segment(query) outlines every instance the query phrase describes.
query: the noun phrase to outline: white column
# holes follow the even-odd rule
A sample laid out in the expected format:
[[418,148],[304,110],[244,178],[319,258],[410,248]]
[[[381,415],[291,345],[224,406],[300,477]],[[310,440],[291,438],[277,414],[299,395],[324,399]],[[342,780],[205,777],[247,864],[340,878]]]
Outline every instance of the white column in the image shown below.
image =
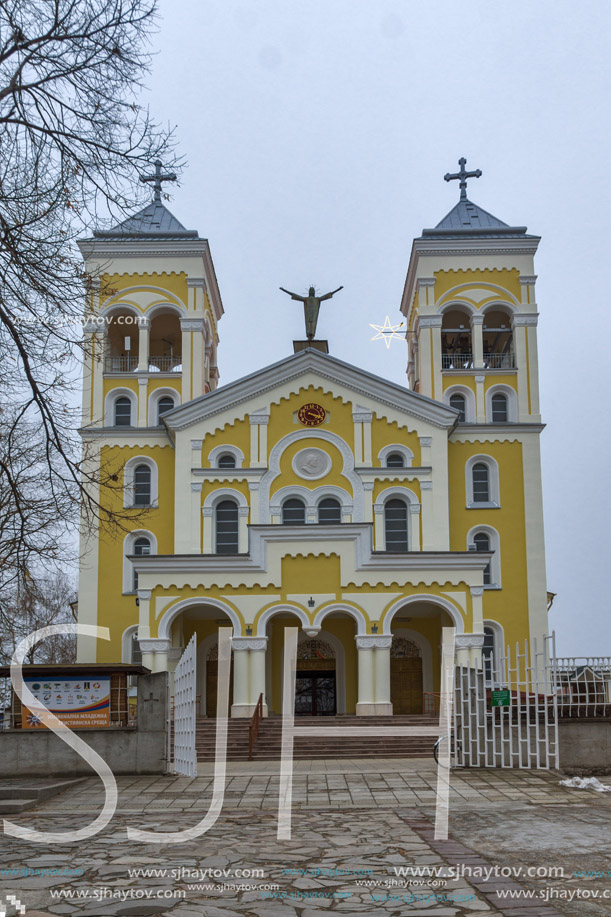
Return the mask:
[[476,387],[475,397],[476,405],[476,423],[486,423],[485,402],[485,376],[481,374],[474,376]]
[[202,482],[191,483],[191,536],[190,541],[191,553],[197,554],[201,554],[201,546],[202,539],[201,535],[202,523],[201,502]]
[[250,429],[250,467],[267,467],[267,426],[269,422],[269,413],[255,412],[249,415]]
[[442,315],[420,315],[419,320],[419,330],[420,382],[420,393],[429,397],[441,400],[442,394],[441,350],[441,337]]
[[512,321],[512,327],[513,341],[517,371],[518,397],[518,421],[523,422],[529,420],[528,365],[526,343],[526,326],[520,322],[521,317],[514,315]]
[[144,639],[150,637],[150,603],[152,592],[150,589],[138,589],[138,596],[139,617],[138,636],[138,640]]
[[385,543],[384,506],[379,504],[373,506],[374,518],[374,551],[385,551]]
[[421,504],[414,503],[409,505],[409,547],[410,551],[421,551],[420,525],[420,516]]
[[470,590],[472,602],[472,633],[483,633],[483,586],[471,586]]
[[359,522],[362,521],[371,523],[373,520],[373,496],[374,482],[364,482],[363,485],[364,497],[363,501],[364,507],[364,516],[363,520],[354,519],[353,521]]
[[250,650],[249,654],[250,670],[250,702],[254,711],[257,702],[260,695],[263,694],[263,715],[267,716],[268,710],[266,699],[266,657],[267,637],[257,637],[250,640]]
[[[171,647],[171,640],[162,638],[148,638],[150,639],[138,640],[142,654],[143,664],[154,672],[168,671],[168,654]],[[150,661],[145,663],[144,658]]]
[[355,443],[359,447],[355,451],[355,464],[367,467],[372,467],[372,423],[373,413],[370,411],[357,406],[353,411],[353,416]]
[[233,698],[233,702],[231,710],[231,717],[249,717],[252,713],[251,706],[249,702],[248,644],[244,644],[241,638],[233,638],[232,643],[234,666]]
[[375,711],[377,715],[392,715],[392,706],[390,696],[390,652],[392,640],[392,636],[383,636],[375,638],[376,642],[374,652],[375,686]]
[[356,639],[358,654],[358,701],[356,709],[357,715],[392,715],[392,705],[390,701],[390,649],[393,637],[389,635],[357,635]]
[[138,377],[138,416],[137,423],[138,427],[144,427],[148,426],[148,378]]
[[248,552],[248,525],[249,507],[240,506],[238,509],[238,520],[239,524],[238,541],[238,547],[239,553],[243,554]]
[[250,512],[251,524],[257,524],[260,522],[259,509],[259,482],[248,482],[250,501]]
[[182,395],[183,403],[204,394],[203,378],[204,374],[204,340],[205,324],[203,318],[187,318],[180,321],[182,336]]
[[[92,364],[93,386],[92,422],[101,425],[104,423],[104,406],[103,383],[106,337],[105,332],[97,332],[92,335]],[[111,417],[107,419],[107,425],[112,426],[115,419]]]
[[148,372],[149,366],[149,343],[150,321],[142,316],[138,323],[139,338],[138,361],[137,372]]
[[214,511],[213,507],[202,507],[203,525],[203,554],[209,554],[214,553],[213,548],[213,519]]
[[472,350],[474,370],[481,369],[484,367],[483,346],[483,326],[484,316],[480,314],[471,315]]
[[466,666],[470,666],[470,655],[469,651],[470,641],[470,635],[456,635],[455,642],[455,660],[457,665]]
[[356,707],[356,715],[373,715],[375,711],[374,696],[373,671],[373,648],[367,643],[363,642],[366,638],[360,637],[356,637],[358,657],[358,701]]

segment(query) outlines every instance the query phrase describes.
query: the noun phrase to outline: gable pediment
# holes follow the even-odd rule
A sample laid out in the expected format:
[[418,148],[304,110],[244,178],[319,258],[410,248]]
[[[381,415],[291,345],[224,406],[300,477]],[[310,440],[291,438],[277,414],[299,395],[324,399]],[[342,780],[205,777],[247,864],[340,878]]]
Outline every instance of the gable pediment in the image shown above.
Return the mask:
[[248,415],[265,415],[268,405],[307,388],[318,388],[352,403],[356,412],[374,411],[404,426],[417,428],[421,426],[448,429],[452,428],[457,418],[457,412],[445,405],[328,355],[309,349],[294,355],[187,403],[166,414],[164,420],[169,430],[177,432],[200,425],[209,428],[216,428]]

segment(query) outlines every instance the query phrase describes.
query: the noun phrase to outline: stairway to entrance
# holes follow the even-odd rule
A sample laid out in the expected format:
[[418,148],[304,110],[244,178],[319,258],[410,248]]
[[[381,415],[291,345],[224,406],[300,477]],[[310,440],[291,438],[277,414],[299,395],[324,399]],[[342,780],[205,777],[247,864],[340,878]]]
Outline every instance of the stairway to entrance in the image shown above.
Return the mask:
[[[427,757],[432,755],[435,737],[380,737],[342,736],[342,730],[349,726],[365,728],[376,726],[438,726],[439,717],[422,715],[369,717],[345,716],[295,717],[295,726],[315,726],[325,731],[325,735],[310,737],[296,737],[294,741],[294,759],[326,758]],[[254,760],[275,760],[280,758],[282,723],[280,716],[262,719],[254,749]],[[227,760],[248,760],[249,740],[249,718],[228,720]],[[210,761],[214,759],[216,724],[216,719],[201,718],[197,720],[196,747],[198,761]]]

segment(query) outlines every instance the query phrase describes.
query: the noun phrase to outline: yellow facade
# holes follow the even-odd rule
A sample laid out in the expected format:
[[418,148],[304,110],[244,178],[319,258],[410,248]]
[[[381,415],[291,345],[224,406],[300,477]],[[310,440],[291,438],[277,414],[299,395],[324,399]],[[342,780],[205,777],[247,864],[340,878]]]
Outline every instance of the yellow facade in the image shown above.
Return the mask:
[[[159,202],[161,233],[154,239],[140,213],[127,230],[99,234],[81,246],[93,279],[89,318],[93,356],[84,376],[83,433],[88,461],[119,482],[115,488],[101,488],[99,499],[121,522],[113,529],[88,530],[83,539],[79,604],[80,621],[110,628],[110,641],[80,640],[79,661],[130,661],[138,657],[155,670],[172,670],[189,640],[197,642],[200,713],[211,716],[218,627],[233,627],[232,716],[250,716],[261,693],[268,716],[281,712],[283,647],[285,627],[298,627],[298,712],[376,715],[420,713],[439,690],[442,628],[455,628],[458,660],[484,665],[491,684],[506,643],[530,641],[546,633],[546,596],[540,478],[536,327],[532,259],[538,239],[507,227],[485,238],[479,231],[426,230],[414,243],[402,304],[407,328],[410,388],[400,387],[338,360],[314,346],[227,386],[217,387],[217,325],[223,311],[207,241],[183,229]],[[111,260],[112,272],[95,281],[96,273]],[[313,425],[306,406],[315,405]]]

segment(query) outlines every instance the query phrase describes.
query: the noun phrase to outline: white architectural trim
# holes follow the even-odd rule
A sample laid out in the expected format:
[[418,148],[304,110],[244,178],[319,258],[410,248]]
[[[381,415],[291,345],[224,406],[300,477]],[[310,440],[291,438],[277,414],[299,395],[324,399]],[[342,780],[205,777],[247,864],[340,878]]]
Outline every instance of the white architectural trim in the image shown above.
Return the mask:
[[158,507],[158,468],[156,462],[148,456],[144,455],[139,455],[130,458],[126,463],[124,467],[124,485],[123,489],[124,499],[124,508],[134,507],[134,471],[137,466],[143,464],[148,466],[151,471],[151,494],[149,506]]
[[318,611],[313,622],[313,627],[321,627],[324,620],[330,614],[341,612],[349,615],[354,619],[357,628],[356,635],[363,635],[367,633],[367,625],[365,617],[361,609],[345,603],[332,603],[325,606]]
[[311,624],[308,616],[304,610],[293,604],[284,603],[274,605],[262,613],[257,622],[257,637],[263,637],[267,636],[266,631],[267,624],[272,617],[281,614],[291,614],[297,617],[301,623],[303,631],[313,630],[314,625]]
[[174,401],[174,408],[180,405],[180,394],[178,390],[170,387],[161,387],[153,390],[149,396],[148,405],[148,425],[151,427],[161,427],[162,425],[157,422],[157,416],[158,402],[164,397],[172,397]]
[[464,622],[459,608],[448,600],[440,596],[424,593],[404,597],[393,603],[383,616],[383,634],[388,635],[392,635],[391,624],[396,613],[411,604],[418,603],[426,603],[439,606],[449,614],[453,622],[457,634],[464,634]]
[[420,501],[415,493],[407,487],[400,485],[391,485],[379,492],[374,504],[374,512],[379,512],[383,511],[384,504],[390,499],[397,497],[405,499],[408,505],[413,504],[419,505]]
[[[499,472],[498,463],[492,456],[484,454],[478,454],[471,457],[465,462],[466,504],[467,508],[500,508],[500,493]],[[480,462],[486,464],[489,470],[489,496],[490,498],[488,502],[475,502],[473,498],[473,479],[472,470],[474,465]]]
[[[271,522],[270,495],[272,483],[280,474],[280,464],[282,456],[285,450],[294,443],[306,439],[319,439],[327,442],[336,447],[342,456],[343,462],[342,474],[351,484],[354,497],[354,514],[357,519],[362,519],[364,515],[364,495],[362,481],[354,469],[354,454],[346,441],[336,434],[318,429],[309,429],[292,432],[284,436],[275,444],[270,453],[269,460],[269,469],[262,477],[260,484],[260,519],[263,524]],[[274,494],[275,502],[278,494]],[[299,488],[295,486],[296,494]]]
[[[514,314],[519,312],[520,304],[517,300],[511,302],[503,298],[499,298],[488,302],[481,310],[481,314],[486,315],[486,313],[493,311],[499,311],[508,310],[510,320]],[[505,295],[511,295],[506,291],[504,291]]]
[[[430,641],[422,634],[412,629],[401,626],[392,631],[393,637],[404,638],[415,644],[420,651],[422,663],[423,692],[428,693],[439,690],[439,686],[434,686],[433,681],[433,654]],[[392,659],[392,646],[391,648],[391,661]]]
[[205,499],[202,508],[203,515],[208,515],[207,510],[213,511],[218,503],[225,499],[234,499],[237,503],[239,507],[245,508],[249,508],[248,501],[242,492],[237,489],[227,487],[216,489],[210,492]]
[[335,485],[322,485],[311,490],[301,485],[288,485],[273,493],[270,504],[270,512],[272,516],[281,515],[283,502],[294,497],[300,498],[304,501],[306,512],[306,523],[317,523],[318,503],[327,497],[333,497],[340,501],[343,521],[350,521],[350,517],[353,511],[353,504],[351,496],[346,490]]
[[469,531],[467,537],[467,548],[469,551],[474,544],[474,536],[479,533],[484,533],[489,536],[490,542],[490,549],[493,553],[490,562],[491,582],[489,586],[484,586],[485,589],[492,588],[501,588],[502,584],[501,577],[501,572],[500,537],[498,531],[489,525],[482,524],[472,527]]
[[[172,313],[181,319],[187,315],[187,309],[183,303],[178,301],[170,301],[168,300],[164,302],[158,302],[153,305],[146,308],[145,311],[146,317],[152,321],[158,313],[165,314]],[[164,296],[168,297],[168,292],[163,290]]]
[[465,412],[466,418],[464,422],[469,423],[476,423],[476,410],[475,393],[470,387],[465,385],[455,384],[444,391],[443,400],[450,407],[450,397],[454,394],[460,394],[465,396]]
[[494,394],[501,393],[507,396],[508,418],[508,422],[514,423],[518,423],[518,398],[516,390],[511,385],[500,384],[496,384],[487,389],[485,394],[486,416],[487,423],[500,423],[492,420],[492,398]]
[[241,636],[241,623],[237,614],[228,604],[217,599],[211,598],[206,595],[198,596],[194,596],[180,601],[172,605],[165,611],[158,624],[158,638],[171,640],[171,627],[175,619],[183,612],[190,607],[207,606],[217,609],[226,614],[233,629],[233,635],[237,636]]
[[138,630],[138,624],[134,624],[126,628],[123,633],[121,639],[121,659],[122,663],[132,663],[132,648],[133,644],[132,640],[133,636],[137,636]]
[[104,426],[120,430],[126,429],[122,426],[118,427],[115,426],[114,408],[116,400],[121,397],[128,397],[130,401],[131,405],[130,427],[138,427],[138,396],[136,392],[130,388],[116,387],[107,392],[104,402]]
[[489,619],[483,619],[483,629],[490,628],[494,633],[494,664],[495,678],[492,683],[500,684],[505,684],[501,661],[505,655],[505,639],[504,630],[501,624],[496,621]]
[[[208,458],[211,468],[218,468],[218,460],[222,455],[231,454],[235,459],[235,468],[240,470],[243,466],[245,456],[242,450],[237,446],[229,444],[215,446],[208,454]],[[229,472],[234,469],[220,469],[223,471]]]
[[126,535],[123,542],[123,592],[128,594],[135,593],[133,587],[133,582],[134,570],[132,562],[127,557],[134,554],[134,544],[137,539],[141,537],[145,537],[149,539],[151,544],[151,554],[156,555],[158,552],[157,540],[155,535],[150,530],[139,529],[131,532]]
[[[404,468],[411,468],[413,463],[414,455],[410,448],[402,444],[395,444],[397,443],[384,446],[379,452],[377,457],[382,467],[386,467],[386,461],[389,455],[393,453],[398,453],[402,455],[405,463]],[[401,468],[393,468],[389,469],[393,471],[401,472]]]
[[[454,296],[451,300],[444,302],[442,306],[439,307],[439,313],[442,317],[447,312],[464,310],[469,317],[479,314],[479,310],[469,301]],[[470,332],[470,321],[465,329],[465,333]],[[420,321],[423,319],[420,316]]]

